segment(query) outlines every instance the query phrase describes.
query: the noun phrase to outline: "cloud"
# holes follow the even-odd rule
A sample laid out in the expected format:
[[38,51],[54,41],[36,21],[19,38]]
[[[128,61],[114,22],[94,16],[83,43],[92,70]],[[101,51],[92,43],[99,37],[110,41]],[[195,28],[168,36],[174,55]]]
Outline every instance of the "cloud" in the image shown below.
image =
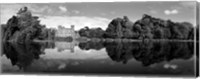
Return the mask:
[[50,12],[52,10],[48,7],[50,6],[45,6],[33,5],[34,4],[27,6],[31,12],[37,13],[41,13],[46,11]]
[[169,11],[171,10],[166,10],[163,12],[167,15],[169,15],[178,14],[178,10],[174,9],[174,10]]
[[11,4],[1,4],[0,11],[1,16],[0,14],[1,17],[0,22],[1,24],[5,24],[9,18],[10,18],[14,15],[16,15],[16,14],[21,7],[23,7],[23,5]]
[[[69,13],[64,11],[68,11],[66,10],[68,9],[62,6],[58,6],[59,8],[59,9],[52,6],[47,5],[31,4],[2,4],[0,8],[1,12],[0,10],[1,16],[0,23],[5,24],[8,20],[10,18],[17,13],[19,9],[25,6],[27,6],[34,16],[39,16],[41,23],[42,24],[47,25],[45,26],[55,28],[59,25],[62,25],[68,27],[70,27],[70,25],[75,25],[75,30],[77,30],[86,26],[91,27],[89,28],[100,27],[103,29],[106,29],[108,24],[110,20],[106,18],[101,17],[97,17],[79,16],[70,16],[66,14]],[[77,10],[74,10],[74,13],[79,14],[77,13],[81,13]],[[62,11],[62,12],[60,11],[61,9]]]
[[[97,60],[101,59],[105,59],[109,58],[109,57],[105,51],[105,48],[97,51],[98,50],[82,50],[78,47],[76,47],[74,48],[75,52],[73,53],[72,53],[68,50],[67,50],[60,52],[57,51],[57,48],[53,49],[48,49],[44,51],[49,53],[44,54],[46,55],[41,58],[45,59],[52,59],[67,60],[67,59],[71,60],[69,59],[78,60],[93,59]],[[55,53],[56,52],[58,53]]]
[[44,18],[40,18],[41,22],[41,24],[45,24],[47,28],[57,28],[58,25],[62,25],[68,28],[70,28],[71,25],[75,25],[75,30],[78,30],[86,26],[90,27],[91,28],[101,27],[102,29],[106,29],[108,25],[108,24],[110,21],[109,19],[101,17],[94,17],[78,16],[47,16]]
[[170,64],[166,64],[165,63],[164,68],[169,69],[167,68],[176,69],[179,67],[176,65]]
[[72,12],[76,14],[79,14],[81,12],[77,10],[73,10]]
[[47,6],[42,6],[34,4],[1,4],[0,10],[2,11],[0,11],[1,17],[0,23],[1,23],[5,24],[8,20],[10,18],[14,15],[16,15],[16,14],[19,10],[21,8],[25,6],[27,6],[30,11],[31,11],[33,15],[39,15],[39,18],[41,14],[44,13],[52,13],[53,12],[52,9]]
[[63,6],[59,6],[59,9],[63,12],[67,12],[67,8]]

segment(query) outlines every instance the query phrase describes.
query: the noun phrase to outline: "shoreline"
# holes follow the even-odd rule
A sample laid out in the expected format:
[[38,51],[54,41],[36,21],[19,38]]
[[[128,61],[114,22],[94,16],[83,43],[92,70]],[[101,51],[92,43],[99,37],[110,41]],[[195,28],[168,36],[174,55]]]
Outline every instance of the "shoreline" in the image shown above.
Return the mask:
[[[108,38],[110,39],[103,39],[95,38],[87,39],[89,38],[85,39],[76,39],[72,41],[60,40],[33,40],[33,42],[71,42],[75,41],[82,42],[86,42],[90,41],[95,42],[195,42],[195,40],[175,40],[161,39],[154,39],[148,40],[150,39],[145,40],[133,39],[112,39]],[[200,41],[196,41],[197,43]]]

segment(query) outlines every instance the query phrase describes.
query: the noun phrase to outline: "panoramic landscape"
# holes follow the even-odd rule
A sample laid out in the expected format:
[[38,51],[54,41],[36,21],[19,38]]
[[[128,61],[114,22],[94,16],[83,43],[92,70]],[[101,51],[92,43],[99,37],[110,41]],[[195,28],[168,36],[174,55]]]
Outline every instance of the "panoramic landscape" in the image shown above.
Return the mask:
[[185,77],[196,77],[196,63],[199,53],[198,45],[196,50],[195,48],[199,43],[199,26],[196,22],[196,2],[190,2],[184,1],[182,2],[133,2],[87,3],[44,3],[38,4],[34,3],[8,4],[1,4],[1,38],[2,42],[1,65],[1,72],[4,74],[55,74],[59,75],[76,74],[84,74],[91,75],[89,74],[102,75],[125,75],[134,76],[139,75],[144,76],[148,75],[153,76],[162,76]]

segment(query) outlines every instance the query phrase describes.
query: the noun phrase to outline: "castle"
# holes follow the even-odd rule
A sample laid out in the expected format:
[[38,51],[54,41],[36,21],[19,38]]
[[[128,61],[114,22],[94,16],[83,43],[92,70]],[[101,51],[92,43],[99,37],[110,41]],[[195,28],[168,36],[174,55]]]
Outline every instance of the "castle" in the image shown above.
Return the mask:
[[58,26],[58,29],[56,30],[55,37],[62,38],[69,38],[69,37],[73,39],[75,39],[79,37],[79,34],[75,32],[74,27],[74,25],[71,25],[71,28],[66,28],[63,26]]
[[58,29],[56,30],[55,37],[57,40],[61,40],[64,42],[56,42],[55,45],[58,49],[59,52],[66,50],[71,50],[71,52],[74,52],[74,48],[77,44],[77,41],[75,39],[79,38],[79,34],[74,30],[74,25],[71,25],[71,28],[66,28],[63,26],[58,26]]

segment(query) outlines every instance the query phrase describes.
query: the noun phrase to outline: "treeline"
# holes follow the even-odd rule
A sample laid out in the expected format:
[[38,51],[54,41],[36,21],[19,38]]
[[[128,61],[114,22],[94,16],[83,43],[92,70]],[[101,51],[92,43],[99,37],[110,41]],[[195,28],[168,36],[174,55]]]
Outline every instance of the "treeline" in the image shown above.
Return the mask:
[[111,21],[108,25],[107,29],[105,31],[100,28],[92,29],[91,29],[87,27],[84,28],[79,30],[79,32],[80,36],[84,37],[93,38],[117,38],[135,39],[169,39],[188,40],[192,40],[194,37],[194,29],[195,29],[191,23],[185,22],[177,23],[179,22],[173,22],[170,20],[164,20],[150,16],[151,15],[144,14],[142,18],[143,19],[137,20],[134,24],[132,21],[131,22],[127,16],[125,16],[122,18],[116,18]]
[[56,29],[48,28],[43,28],[41,33],[38,37],[37,39],[42,40],[54,40],[55,39]]
[[[100,28],[92,28],[86,27],[79,30],[78,32],[81,37],[94,38],[100,38],[125,39],[164,39],[193,40],[194,36],[194,31],[196,28],[197,41],[199,38],[199,28],[198,26],[194,28],[192,24],[187,22],[177,23],[179,22],[173,22],[170,20],[164,20],[157,18],[144,14],[142,18],[134,23],[133,22],[129,20],[127,16],[125,16],[122,18],[116,18],[111,21],[108,25],[108,26],[105,31],[99,27]],[[56,30],[54,29],[47,29],[45,25],[41,25],[38,19],[40,18],[36,16],[32,16],[31,12],[30,12],[26,6],[18,11],[17,16],[13,16],[8,20],[6,24],[1,24],[1,28],[2,40],[5,41],[14,41],[24,43],[22,42],[28,41],[32,41],[33,39],[46,40],[54,40],[55,38],[55,34]]]
[[94,38],[103,38],[103,37],[105,33],[105,31],[100,28],[92,28],[92,29],[86,26],[86,27],[83,28],[78,31],[79,35],[83,37]]
[[37,19],[40,18],[36,16],[32,16],[32,13],[27,9],[29,8],[26,7],[22,8],[18,11],[17,16],[13,16],[8,20],[6,24],[2,24],[1,27],[2,41],[8,41],[22,43],[29,41],[31,41],[35,39],[50,39],[54,38],[55,30],[49,29],[47,29],[45,25],[41,25],[39,20]]

